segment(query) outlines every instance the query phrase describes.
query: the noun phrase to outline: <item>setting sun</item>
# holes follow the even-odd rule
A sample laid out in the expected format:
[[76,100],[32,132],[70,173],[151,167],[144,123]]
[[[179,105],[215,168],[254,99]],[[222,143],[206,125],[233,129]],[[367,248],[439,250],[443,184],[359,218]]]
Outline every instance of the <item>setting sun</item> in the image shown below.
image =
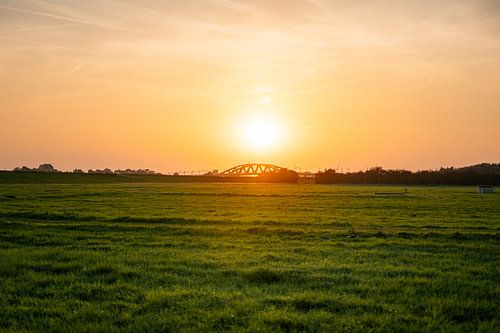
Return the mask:
[[279,137],[280,132],[279,127],[276,122],[271,119],[268,119],[264,117],[260,117],[249,120],[244,127],[244,132],[246,140],[246,143],[250,145],[250,148],[255,149],[261,150],[268,149],[272,146],[277,144]]
[[245,133],[248,141],[251,145],[257,148],[262,148],[268,146],[272,143],[275,138],[275,131],[271,124],[264,122],[255,122],[249,124],[246,129]]

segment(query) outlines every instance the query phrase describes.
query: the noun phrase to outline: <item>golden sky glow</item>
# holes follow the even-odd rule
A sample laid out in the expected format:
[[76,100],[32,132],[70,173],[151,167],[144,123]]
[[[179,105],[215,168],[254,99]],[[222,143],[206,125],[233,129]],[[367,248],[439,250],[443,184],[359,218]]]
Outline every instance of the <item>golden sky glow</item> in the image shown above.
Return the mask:
[[0,0],[0,169],[51,162],[60,169],[87,168],[150,168],[161,171],[221,169],[249,161],[312,169],[339,166],[353,170],[379,165],[389,168],[417,169],[500,161],[500,6],[497,1],[458,1],[198,0],[88,0],[84,1]]

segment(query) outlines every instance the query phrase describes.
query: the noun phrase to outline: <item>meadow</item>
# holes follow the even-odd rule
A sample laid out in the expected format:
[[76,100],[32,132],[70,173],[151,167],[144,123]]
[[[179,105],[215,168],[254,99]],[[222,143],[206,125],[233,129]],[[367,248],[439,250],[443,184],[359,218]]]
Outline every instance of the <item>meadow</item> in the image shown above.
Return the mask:
[[478,195],[474,187],[411,187],[393,186],[178,183],[4,184],[0,185],[0,331],[13,332],[35,331],[168,332],[234,331],[263,332],[496,332],[500,331],[500,194]]

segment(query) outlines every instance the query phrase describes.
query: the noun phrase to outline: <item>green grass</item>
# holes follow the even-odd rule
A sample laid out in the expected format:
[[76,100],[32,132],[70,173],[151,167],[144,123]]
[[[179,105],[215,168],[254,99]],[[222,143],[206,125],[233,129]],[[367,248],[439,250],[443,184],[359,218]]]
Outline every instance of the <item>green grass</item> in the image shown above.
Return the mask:
[[0,331],[142,331],[157,332],[180,331],[204,331],[447,332],[492,332],[500,330],[500,194],[478,195],[473,187],[410,187],[407,194],[402,187],[239,184],[128,184],[5,184],[0,187]]

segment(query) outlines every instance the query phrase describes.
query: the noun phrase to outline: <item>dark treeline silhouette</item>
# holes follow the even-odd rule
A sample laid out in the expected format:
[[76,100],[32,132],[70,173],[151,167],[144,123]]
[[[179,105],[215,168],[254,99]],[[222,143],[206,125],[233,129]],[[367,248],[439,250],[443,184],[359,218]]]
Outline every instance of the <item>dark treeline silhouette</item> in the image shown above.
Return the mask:
[[[109,174],[132,175],[162,175],[162,174],[153,170],[147,169],[140,169],[136,170],[132,169],[127,169],[123,170],[119,169],[114,171],[108,168],[103,169],[98,169],[94,170],[90,169],[86,172],[89,174]],[[63,172],[54,168],[52,164],[46,163],[41,165],[37,168],[30,168],[25,166],[21,167],[17,167],[12,171],[21,172]],[[77,174],[84,174],[85,172],[81,169],[77,168],[72,171],[72,173]]]
[[[315,183],[320,184],[394,184],[437,185],[491,185],[500,186],[500,163],[484,163],[460,168],[442,168],[438,170],[426,170],[414,172],[406,170],[385,170],[381,167],[376,167],[363,171],[344,173],[339,173],[332,169],[328,169],[322,172],[315,173]],[[283,183],[297,183],[299,176],[297,172],[286,169],[275,172],[263,173],[256,177],[256,182]],[[106,169],[88,170],[86,174],[129,175],[163,175],[150,169],[143,169],[135,170],[131,169],[119,170]],[[21,167],[17,167],[12,171],[21,172],[52,173],[62,173],[50,164],[42,164],[37,168]],[[78,174],[85,174],[84,170],[76,169],[71,173]],[[211,178],[221,178],[219,177],[208,176]]]
[[30,168],[26,166],[21,167],[17,167],[12,171],[29,172],[59,172],[58,170],[54,168],[51,164],[45,163],[46,164],[42,164],[37,168]]
[[318,172],[315,177],[316,184],[328,184],[332,183],[347,184],[404,184],[427,185],[477,185],[481,184],[496,185],[500,185],[500,164],[494,164],[484,163],[482,164],[460,168],[442,168],[438,170],[427,170],[414,172],[406,170],[385,170],[380,167],[375,167],[368,170],[350,173],[338,173],[332,169],[325,170],[324,172]]
[[271,183],[297,183],[299,176],[297,172],[291,170],[285,169],[280,169],[279,171],[262,173],[257,176],[257,180],[260,182]]
[[95,170],[88,170],[88,173],[92,174],[110,174],[131,175],[161,175],[161,173],[148,169],[140,169],[136,170],[130,169],[121,170],[119,169],[114,171],[108,168],[106,168],[102,170],[99,169]]

